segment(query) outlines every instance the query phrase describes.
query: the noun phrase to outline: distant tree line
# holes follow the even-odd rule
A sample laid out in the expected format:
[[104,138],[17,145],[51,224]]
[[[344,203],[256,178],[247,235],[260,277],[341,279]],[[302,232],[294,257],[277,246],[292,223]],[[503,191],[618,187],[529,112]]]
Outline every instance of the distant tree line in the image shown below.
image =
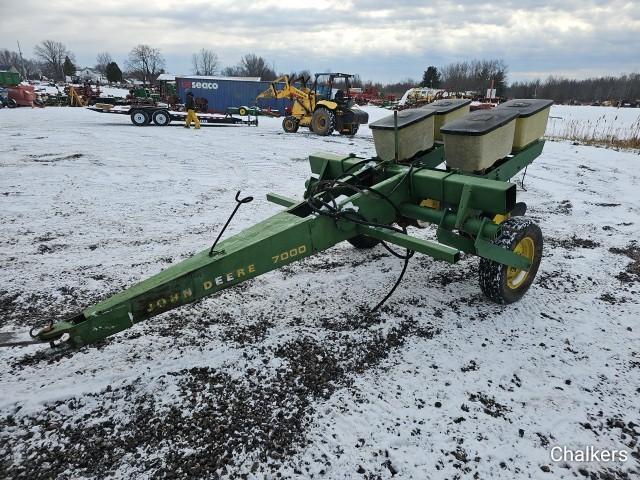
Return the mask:
[[393,95],[397,97],[401,97],[408,89],[420,86],[420,82],[410,78],[406,78],[397,82],[384,84],[379,82],[368,81],[364,82],[364,88],[372,88],[384,94]]
[[[77,68],[74,54],[61,42],[53,40],[44,40],[34,47],[34,59],[23,59],[19,53],[5,49],[0,49],[0,64],[13,66],[28,80],[44,76],[55,81],[64,80],[66,76],[74,76]],[[146,84],[154,82],[158,75],[165,72],[165,59],[160,50],[146,44],[139,44],[130,51],[124,63],[125,70],[123,72],[108,52],[102,52],[97,55],[94,69],[106,77],[109,82],[120,82],[125,77],[139,80]],[[249,77],[259,77],[264,80],[274,80],[278,75],[273,66],[264,58],[253,53],[244,54],[236,65],[222,67],[217,54],[211,49],[203,48],[192,56],[192,74],[210,76],[215,75]],[[308,75],[308,70],[299,73]]]
[[527,82],[514,82],[507,91],[508,96],[514,98],[545,98],[552,99],[557,103],[600,103],[606,101],[610,101],[614,103],[623,103],[627,102],[635,104],[640,101],[640,73],[622,75],[617,77],[611,76],[577,80],[550,76],[545,80],[535,80]]
[[[373,87],[382,93],[400,96],[408,89],[418,86],[444,89],[450,92],[473,92],[482,98],[493,83],[499,97],[516,98],[551,98],[557,103],[590,103],[607,101],[639,103],[640,99],[640,73],[635,73],[618,76],[610,76],[577,80],[551,76],[544,80],[537,80],[507,84],[508,65],[501,59],[477,59],[452,63],[439,67],[431,65],[425,70],[420,81],[409,78],[393,83],[383,84],[379,82],[365,81],[356,74],[351,85],[355,87]],[[0,65],[14,66],[26,79],[45,77],[54,80],[64,80],[66,76],[74,76],[77,71],[75,56],[62,42],[46,39],[34,47],[34,58],[25,58],[15,51],[0,48]],[[107,78],[110,83],[123,81],[124,77],[140,80],[145,84],[154,82],[158,75],[165,72],[165,60],[160,50],[149,45],[141,44],[133,47],[124,63],[125,69],[121,69],[108,52],[102,52],[97,55],[95,69]],[[196,75],[214,76],[259,77],[263,80],[272,80],[281,75],[264,57],[251,53],[243,55],[237,64],[223,67],[217,54],[211,49],[203,48],[192,56],[192,73]],[[291,78],[312,77],[310,71],[306,70],[287,72]]]
[[499,59],[491,59],[451,63],[442,67],[430,66],[425,70],[421,81],[406,79],[399,82],[386,84],[365,82],[365,86],[371,86],[386,94],[401,95],[408,89],[416,86],[445,89],[450,92],[474,92],[480,97],[484,96],[492,81],[498,97],[507,98],[545,98],[552,99],[557,103],[571,103],[588,104],[608,101],[614,104],[630,103],[636,105],[640,103],[640,73],[635,73],[578,80],[551,76],[544,80],[539,79],[525,82],[514,82],[510,85],[507,84],[508,67],[504,61]]
[[67,76],[74,76],[77,70],[73,53],[61,42],[53,40],[44,40],[34,47],[34,58],[24,58],[17,52],[6,49],[0,49],[0,64],[14,67],[26,79],[38,79],[44,76],[54,80],[62,80]]
[[[44,40],[34,47],[34,59],[25,59],[18,53],[5,49],[0,49],[0,64],[12,66],[27,79],[38,79],[42,77],[57,81],[76,75],[78,69],[76,63],[74,54],[61,42],[53,40]],[[102,52],[97,55],[96,62],[94,69],[105,77],[110,83],[123,81],[124,77],[140,80],[144,83],[152,83],[160,73],[164,73],[165,61],[159,49],[143,44],[134,47],[130,52],[125,62],[125,69],[124,73],[108,52]]]
[[437,89],[444,89],[450,92],[461,93],[473,92],[478,96],[484,96],[491,85],[497,90],[496,96],[504,96],[507,90],[507,78],[508,68],[503,59],[480,59],[453,63],[440,67],[432,65],[427,67],[420,81],[409,78],[393,83],[386,84],[370,82],[364,82],[366,87],[372,87],[385,94],[390,94],[399,97],[408,89],[416,87],[421,87]]

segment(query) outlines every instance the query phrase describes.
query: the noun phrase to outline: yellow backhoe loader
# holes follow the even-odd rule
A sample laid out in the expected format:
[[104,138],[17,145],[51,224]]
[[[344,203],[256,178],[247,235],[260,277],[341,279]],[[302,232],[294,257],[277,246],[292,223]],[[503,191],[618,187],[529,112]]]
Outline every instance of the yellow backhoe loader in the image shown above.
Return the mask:
[[368,114],[357,106],[350,92],[352,75],[341,73],[323,73],[316,74],[312,88],[306,86],[309,78],[290,79],[288,75],[282,76],[273,81],[268,89],[258,95],[257,100],[263,98],[290,99],[293,103],[290,114],[284,118],[282,125],[285,132],[292,133],[297,131],[300,126],[306,127],[317,134],[322,135],[329,135],[335,130],[344,135],[353,135],[357,132],[359,125],[368,123]]

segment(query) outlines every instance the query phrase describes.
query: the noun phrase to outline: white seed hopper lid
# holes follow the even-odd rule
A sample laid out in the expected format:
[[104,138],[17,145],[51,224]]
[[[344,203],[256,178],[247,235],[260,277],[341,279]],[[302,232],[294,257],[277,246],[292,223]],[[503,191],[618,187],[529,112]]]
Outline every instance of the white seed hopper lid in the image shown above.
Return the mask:
[[461,108],[465,106],[470,105],[471,100],[467,99],[442,99],[421,107],[421,109],[430,110],[434,111],[436,115],[441,115],[446,114]]
[[520,112],[509,109],[500,109],[496,108],[491,110],[481,110],[473,112],[457,120],[445,124],[441,129],[441,133],[452,135],[477,136],[484,135],[505,125],[517,118]]
[[498,105],[496,108],[503,109],[510,109],[518,112],[520,118],[531,116],[549,107],[553,104],[553,100],[543,99],[514,99]]
[[[434,114],[434,112],[422,109],[408,109],[397,112],[397,125],[398,129],[404,128],[416,123],[424,120]],[[369,128],[373,130],[394,130],[394,115],[390,115],[369,124]]]

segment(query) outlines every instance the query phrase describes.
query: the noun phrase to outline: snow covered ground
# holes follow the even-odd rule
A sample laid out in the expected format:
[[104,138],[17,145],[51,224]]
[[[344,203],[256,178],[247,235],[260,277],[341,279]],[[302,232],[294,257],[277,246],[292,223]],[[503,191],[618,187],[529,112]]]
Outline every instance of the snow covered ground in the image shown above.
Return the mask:
[[[345,244],[212,297],[144,322],[99,344],[70,353],[34,347],[0,349],[0,478],[392,478],[637,478],[640,473],[640,243],[640,157],[635,154],[548,141],[543,154],[529,169],[520,196],[545,234],[545,254],[536,282],[521,302],[506,307],[487,302],[478,288],[477,258],[466,257],[454,267],[419,255],[410,262],[405,279],[378,317],[367,320],[363,313],[387,293],[400,271],[401,262],[380,248],[359,251]],[[0,338],[22,339],[31,325],[69,315],[208,246],[232,210],[237,189],[257,200],[241,208],[227,234],[235,233],[281,210],[264,199],[267,191],[300,198],[309,172],[307,156],[317,151],[374,155],[370,130],[364,127],[355,138],[283,133],[278,119],[262,119],[259,127],[204,127],[197,131],[175,127],[134,127],[126,116],[105,115],[78,108],[0,110]],[[552,462],[550,451],[556,445],[577,449],[590,446],[628,451],[627,462]],[[390,112],[370,107],[371,120]],[[432,229],[411,232],[430,239]]]

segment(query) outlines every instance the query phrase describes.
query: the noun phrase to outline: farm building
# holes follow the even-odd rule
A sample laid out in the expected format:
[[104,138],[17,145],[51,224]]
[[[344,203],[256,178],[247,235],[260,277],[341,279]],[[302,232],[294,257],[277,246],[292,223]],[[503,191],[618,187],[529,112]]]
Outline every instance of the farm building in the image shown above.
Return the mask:
[[186,91],[192,91],[196,99],[206,99],[208,106],[208,112],[215,113],[225,113],[228,107],[253,106],[257,104],[260,108],[276,110],[283,112],[286,108],[291,106],[291,100],[261,99],[256,103],[256,96],[268,88],[271,82],[267,81],[261,81],[259,77],[231,77],[209,76],[176,76],[177,93],[182,103],[186,101]]
[[81,82],[88,81],[96,82],[97,81],[104,82],[106,79],[101,73],[94,69],[89,67],[85,67],[77,70],[74,76],[78,78]]

